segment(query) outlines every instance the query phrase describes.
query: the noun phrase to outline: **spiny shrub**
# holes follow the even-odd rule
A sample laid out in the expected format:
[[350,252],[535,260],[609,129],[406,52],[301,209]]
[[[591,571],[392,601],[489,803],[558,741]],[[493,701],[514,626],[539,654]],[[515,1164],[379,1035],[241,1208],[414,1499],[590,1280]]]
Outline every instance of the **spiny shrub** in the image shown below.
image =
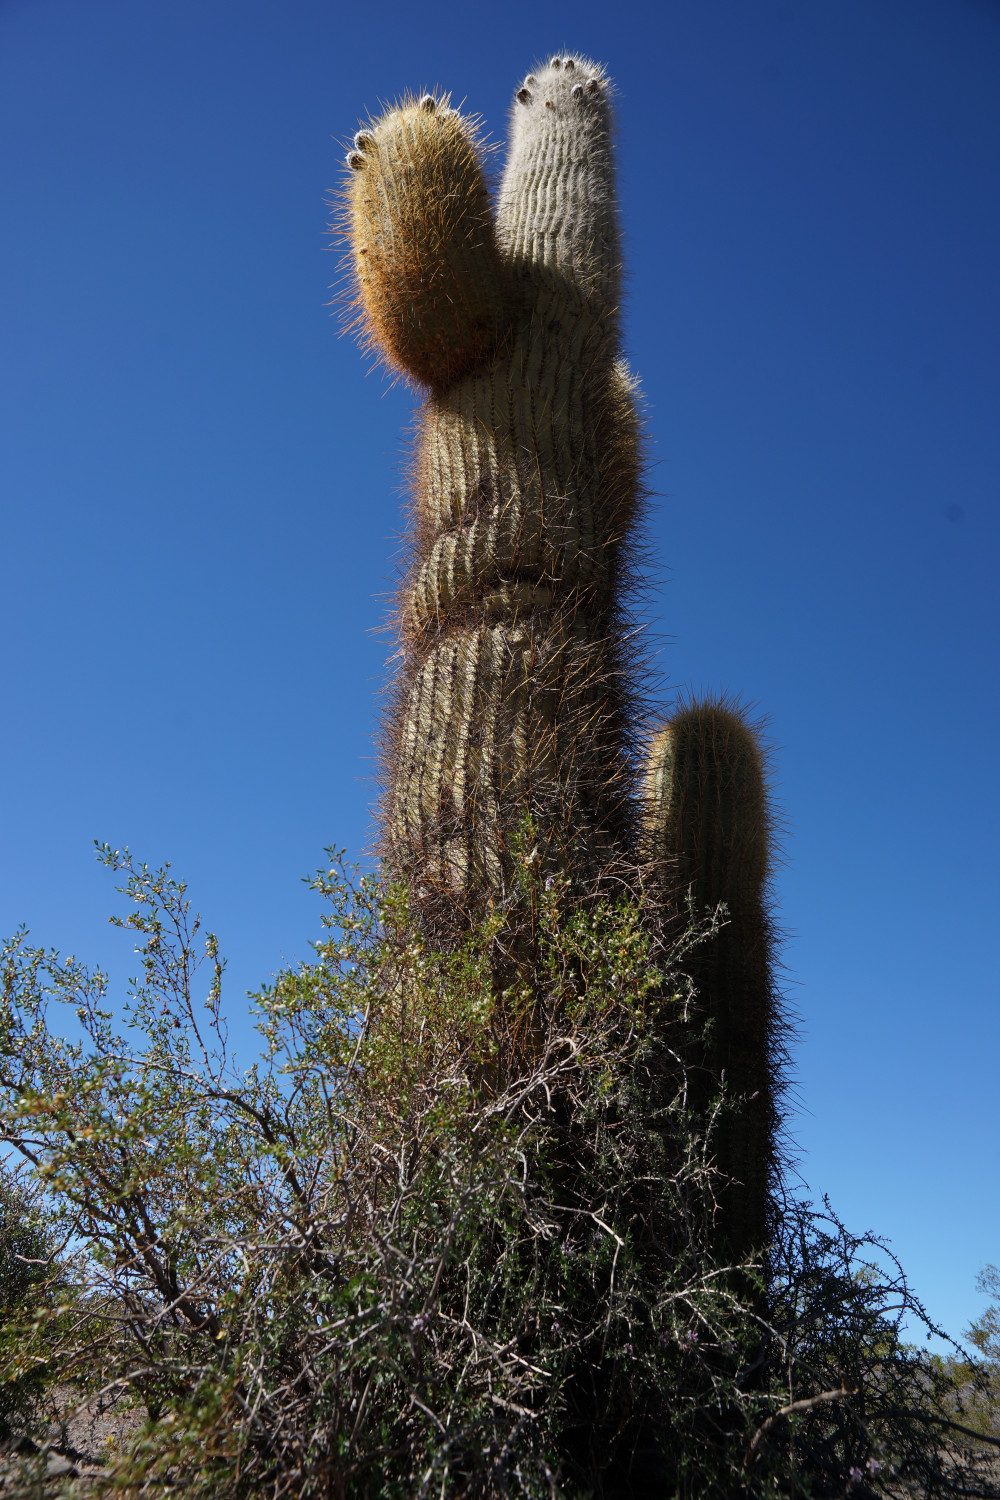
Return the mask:
[[1,953],[0,1127],[7,1146],[35,1166],[63,1249],[50,1286],[18,1328],[18,1356],[45,1368],[47,1394],[33,1431],[38,1453],[6,1460],[7,1495],[34,1496],[77,1406],[97,1397],[131,1404],[141,1421],[133,1440],[87,1471],[76,1454],[44,1493],[148,1495],[174,1488],[198,1497],[441,1497],[1000,1494],[943,1410],[947,1378],[903,1344],[900,1317],[921,1311],[878,1247],[801,1205],[787,1204],[764,1282],[758,1263],[720,1264],[714,1227],[719,1187],[711,1135],[727,1106],[718,1100],[706,1134],[688,1108],[679,1041],[695,1012],[686,970],[712,926],[658,947],[632,900],[580,902],[558,878],[538,874],[531,829],[517,843],[518,901],[533,914],[533,936],[498,995],[494,945],[505,933],[502,909],[444,952],[418,934],[407,888],[368,877],[352,884],[335,858],[313,883],[330,905],[314,960],[283,973],[256,997],[262,1051],[251,1067],[237,1066],[226,1041],[218,947],[192,917],[183,885],[106,848],[132,909],[119,922],[137,939],[141,967],[121,1023],[115,1020],[104,975],[15,937]]

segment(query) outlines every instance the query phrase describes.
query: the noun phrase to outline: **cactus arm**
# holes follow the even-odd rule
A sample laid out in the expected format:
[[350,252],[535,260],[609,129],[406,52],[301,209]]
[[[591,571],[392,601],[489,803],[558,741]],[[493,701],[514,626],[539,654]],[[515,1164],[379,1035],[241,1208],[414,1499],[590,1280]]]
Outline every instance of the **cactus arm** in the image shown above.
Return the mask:
[[691,955],[691,968],[703,1019],[710,1023],[705,1047],[694,1055],[688,1096],[696,1113],[705,1113],[723,1075],[727,1091],[745,1102],[718,1121],[715,1140],[717,1162],[726,1179],[720,1190],[721,1238],[728,1254],[739,1260],[767,1247],[776,1170],[777,1085],[780,1044],[769,880],[774,832],[767,794],[764,753],[759,732],[737,708],[721,700],[683,705],[653,741],[646,764],[645,813],[653,884],[680,918],[689,895],[700,914],[725,904],[727,924]]
[[529,75],[516,95],[512,116],[507,165],[500,190],[498,231],[502,252],[514,270],[531,279],[566,284],[606,316],[616,314],[620,297],[620,249],[611,143],[610,86],[603,69],[580,56],[554,57],[548,65]]
[[496,348],[505,320],[505,277],[498,253],[493,218],[473,124],[431,94],[405,102],[357,134],[347,160],[352,172],[347,186],[348,234],[357,282],[360,323],[369,345],[392,367],[426,385],[441,389],[487,361]]

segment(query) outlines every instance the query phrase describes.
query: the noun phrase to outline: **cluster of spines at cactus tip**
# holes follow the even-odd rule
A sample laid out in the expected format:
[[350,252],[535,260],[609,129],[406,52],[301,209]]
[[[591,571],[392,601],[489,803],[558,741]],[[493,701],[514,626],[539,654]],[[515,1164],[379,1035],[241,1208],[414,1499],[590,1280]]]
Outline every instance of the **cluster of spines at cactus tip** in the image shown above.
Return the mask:
[[[578,101],[599,96],[606,81],[600,73],[591,72],[582,80],[574,83],[570,90],[571,96]],[[525,106],[532,104],[535,100],[535,91],[539,86],[539,80],[536,74],[530,72],[526,77],[522,86],[514,95],[518,104]],[[572,56],[560,56],[556,55],[549,60],[548,68],[556,72],[563,70],[568,73],[575,73],[577,69],[577,60]],[[544,101],[550,108],[552,101]]]

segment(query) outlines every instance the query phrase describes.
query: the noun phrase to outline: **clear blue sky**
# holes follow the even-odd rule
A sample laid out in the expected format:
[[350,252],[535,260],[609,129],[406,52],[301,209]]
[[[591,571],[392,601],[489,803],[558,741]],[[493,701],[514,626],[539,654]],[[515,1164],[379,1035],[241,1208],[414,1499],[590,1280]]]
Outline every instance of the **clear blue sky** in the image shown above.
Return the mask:
[[105,925],[112,892],[90,849],[95,836],[175,864],[230,957],[229,1005],[245,1015],[244,994],[316,936],[316,909],[300,881],[333,842],[360,855],[370,834],[371,745],[389,643],[377,633],[399,539],[402,439],[411,397],[369,373],[325,306],[336,274],[323,208],[357,119],[403,89],[442,85],[502,135],[512,92],[534,60],[566,46],[603,60],[619,85],[621,191],[629,261],[628,348],[647,393],[654,488],[652,624],[666,686],[728,687],[770,714],[790,839],[780,885],[790,983],[803,1028],[796,1054],[802,1175],[853,1225],[889,1235],[933,1314],[958,1330],[980,1309],[974,1273],[1000,1254],[1000,1029],[997,968],[997,633],[1000,290],[1000,5],[990,0],[660,0],[656,4],[344,5],[308,0],[1,0],[2,364],[0,455],[0,931],[26,920],[39,941],[103,961],[119,981],[130,972],[128,941]]

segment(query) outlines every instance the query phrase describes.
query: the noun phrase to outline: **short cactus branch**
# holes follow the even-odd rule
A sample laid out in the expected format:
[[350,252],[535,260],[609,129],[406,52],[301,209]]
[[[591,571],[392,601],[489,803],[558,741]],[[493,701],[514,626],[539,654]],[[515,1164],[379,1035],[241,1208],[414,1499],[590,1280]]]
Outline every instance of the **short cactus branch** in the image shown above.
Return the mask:
[[775,970],[775,931],[771,910],[770,882],[775,828],[766,789],[766,755],[759,730],[736,706],[721,699],[681,706],[651,744],[646,771],[645,804],[651,880],[668,909],[683,917],[690,902],[700,915],[725,907],[725,924],[690,956],[691,970],[707,1035],[692,1060],[690,1103],[703,1118],[723,1079],[728,1097],[741,1103],[721,1116],[716,1133],[717,1162],[726,1179],[721,1190],[721,1236],[729,1255],[739,1260],[763,1250],[769,1241],[777,1159],[777,1099],[783,1049]]
[[370,343],[389,364],[431,387],[442,388],[484,361],[496,347],[505,314],[505,278],[497,248],[495,230],[474,127],[432,94],[406,103],[357,135],[347,161],[352,171],[350,198],[351,234],[364,331]]

